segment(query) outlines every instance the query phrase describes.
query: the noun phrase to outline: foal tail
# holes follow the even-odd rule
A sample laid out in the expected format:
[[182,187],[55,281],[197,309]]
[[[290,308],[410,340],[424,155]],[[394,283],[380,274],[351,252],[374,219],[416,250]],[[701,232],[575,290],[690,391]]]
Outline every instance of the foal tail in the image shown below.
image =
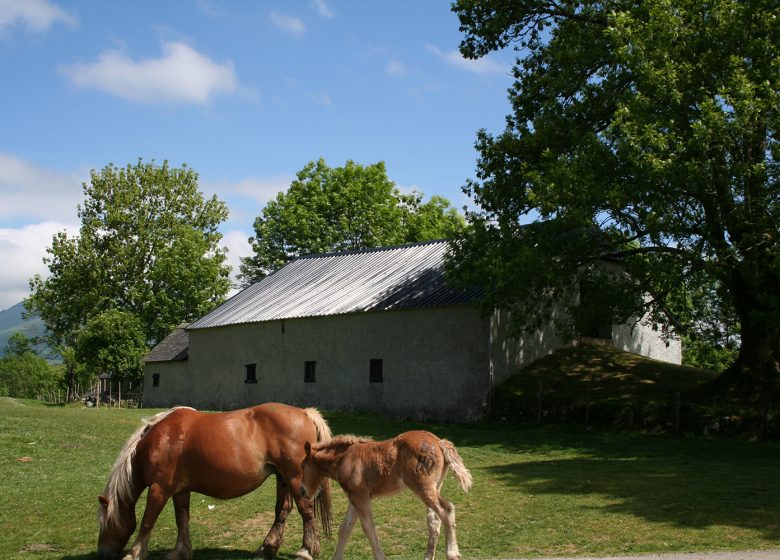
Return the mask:
[[190,408],[188,407],[176,407],[159,413],[148,420],[144,420],[144,424],[133,433],[124,445],[111,470],[103,495],[100,500],[103,505],[98,510],[98,521],[101,528],[107,527],[108,523],[112,523],[119,528],[123,528],[118,513],[118,504],[125,504],[133,500],[133,460],[138,444],[151,428],[179,408]]
[[439,443],[441,449],[444,455],[445,460],[452,470],[453,474],[459,483],[463,491],[468,491],[472,485],[472,476],[470,472],[466,467],[462,459],[458,453],[453,443],[443,438]]
[[[332,505],[330,479],[325,477],[321,485],[321,490],[314,499],[315,513],[319,519],[326,537],[330,538],[331,534],[332,516]],[[317,435],[317,443],[324,442],[331,440],[332,435],[331,429],[319,411],[315,408],[307,408],[303,411],[315,426]]]

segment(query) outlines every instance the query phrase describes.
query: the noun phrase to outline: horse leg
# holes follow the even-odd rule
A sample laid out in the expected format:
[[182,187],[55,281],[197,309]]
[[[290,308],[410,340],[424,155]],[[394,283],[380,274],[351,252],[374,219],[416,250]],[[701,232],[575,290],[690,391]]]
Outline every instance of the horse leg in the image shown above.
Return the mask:
[[292,504],[289,489],[282,476],[277,474],[276,476],[277,488],[277,494],[275,510],[275,520],[261,547],[255,553],[261,555],[268,559],[274,558],[282,544],[286,520],[292,508]]
[[333,560],[342,560],[345,550],[347,542],[349,539],[355,524],[357,517],[357,511],[350,501],[350,503],[344,519],[340,527],[337,548],[333,558]]
[[435,556],[435,552],[440,532],[441,524],[441,520],[432,508],[427,508],[427,523],[429,535],[427,549],[423,560],[433,560]]
[[189,529],[190,507],[190,492],[186,491],[173,495],[174,508],[178,533],[176,546],[174,550],[167,555],[168,560],[190,560],[192,557],[192,548]]
[[[446,548],[447,548],[446,554],[447,560],[458,560],[461,558],[457,544],[456,535],[455,506],[452,503],[444,499],[437,491],[435,497],[428,493],[423,493],[421,497],[430,511],[431,510],[440,518],[444,525],[445,529]],[[429,548],[430,546],[430,535],[429,537]]]
[[304,499],[300,493],[300,480],[296,483],[291,484],[291,493],[294,497],[298,511],[302,518],[303,522],[303,546],[296,554],[296,558],[300,558],[306,560],[312,560],[318,556],[320,552],[320,537],[315,523],[314,512],[314,499]]
[[373,520],[370,497],[366,495],[354,494],[350,494],[349,497],[350,502],[355,508],[360,519],[363,530],[370,542],[375,560],[386,560],[386,557],[379,542]]
[[132,546],[129,554],[125,556],[123,560],[144,560],[147,554],[148,544],[153,527],[169,496],[160,485],[155,483],[149,486],[147,494],[147,500],[145,510],[143,516],[140,530]]

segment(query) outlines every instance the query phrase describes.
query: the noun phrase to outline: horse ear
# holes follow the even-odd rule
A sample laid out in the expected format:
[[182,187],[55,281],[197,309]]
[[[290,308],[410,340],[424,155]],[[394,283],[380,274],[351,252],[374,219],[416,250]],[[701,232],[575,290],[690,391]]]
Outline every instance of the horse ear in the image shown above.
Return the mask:
[[109,504],[109,499],[106,497],[101,495],[101,496],[98,497],[98,499],[100,503],[104,508],[108,508]]
[[309,458],[311,454],[311,444],[308,442],[310,441],[306,441],[304,445],[305,453],[307,458]]

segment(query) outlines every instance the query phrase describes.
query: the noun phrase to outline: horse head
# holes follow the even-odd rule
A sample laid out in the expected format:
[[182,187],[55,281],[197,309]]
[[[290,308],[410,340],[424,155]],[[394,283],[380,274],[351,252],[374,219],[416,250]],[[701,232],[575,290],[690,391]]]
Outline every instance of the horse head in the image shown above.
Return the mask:
[[301,465],[302,477],[302,481],[300,489],[301,496],[306,499],[312,499],[316,498],[322,488],[322,484],[326,474],[325,470],[321,467],[315,457],[316,451],[313,450],[310,443],[307,440],[304,445],[305,457]]
[[98,519],[100,529],[98,540],[98,559],[103,560],[117,560],[135,529],[136,523],[134,508],[130,508],[117,504],[112,503],[110,499],[104,496],[99,496]]

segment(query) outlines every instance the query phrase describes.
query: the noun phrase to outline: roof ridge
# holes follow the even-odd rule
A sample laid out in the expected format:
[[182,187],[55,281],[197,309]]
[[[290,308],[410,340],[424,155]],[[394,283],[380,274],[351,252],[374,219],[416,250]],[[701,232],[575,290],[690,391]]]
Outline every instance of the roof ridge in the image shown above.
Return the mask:
[[321,253],[314,253],[306,255],[301,255],[289,262],[298,260],[342,256],[378,252],[386,252],[403,249],[449,242],[448,238],[440,238],[431,240],[388,246],[381,246],[369,248]]

